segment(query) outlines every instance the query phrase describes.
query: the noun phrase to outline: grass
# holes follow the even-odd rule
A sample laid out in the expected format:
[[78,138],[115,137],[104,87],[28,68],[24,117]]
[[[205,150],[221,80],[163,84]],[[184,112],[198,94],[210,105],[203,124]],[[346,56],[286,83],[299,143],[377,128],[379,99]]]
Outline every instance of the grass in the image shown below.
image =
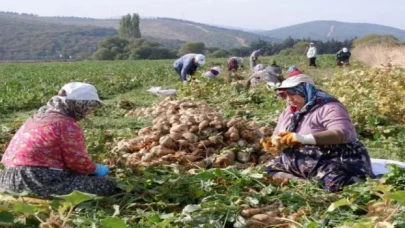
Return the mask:
[[[50,63],[0,64],[0,74],[4,76],[0,80],[2,85],[9,86],[9,90],[0,89],[2,96],[0,100],[4,107],[10,107],[0,118],[2,125],[13,129],[16,123],[21,124],[53,95],[57,93],[58,89],[65,83],[72,81],[82,81],[92,83],[97,87],[101,97],[108,104],[99,110],[82,123],[87,132],[108,130],[120,137],[124,136],[129,137],[134,134],[137,130],[150,124],[151,119],[124,118],[125,110],[119,108],[120,101],[124,100],[134,103],[136,107],[149,107],[163,99],[145,91],[152,86],[162,86],[166,88],[172,88],[179,89],[180,96],[191,96],[195,95],[194,89],[185,87],[178,81],[178,77],[172,68],[172,60],[163,60],[159,61],[121,61]],[[202,86],[201,91],[208,96],[199,99],[204,99],[213,106],[221,107],[228,118],[238,114],[254,118],[265,125],[274,125],[280,112],[284,105],[277,100],[271,92],[262,87],[255,92],[245,93],[243,88],[237,91],[229,84],[220,79],[218,83],[209,83]],[[291,65],[295,65],[305,73],[313,77],[316,83],[321,85],[336,73],[343,70],[335,67],[332,54],[318,58],[318,69],[306,67],[306,58],[294,56],[280,57],[263,57],[259,60],[264,64],[270,63],[274,58],[285,71]],[[201,74],[210,67],[219,65],[223,70],[227,59],[208,59],[208,63],[200,70]],[[247,78],[252,74],[246,67],[237,73],[240,77]],[[22,101],[26,100],[27,93],[35,95],[30,97],[25,105],[21,105]],[[256,99],[263,100],[256,104],[250,99]],[[230,101],[235,101],[241,105],[231,105]],[[227,73],[224,69],[222,77],[227,77]],[[27,92],[17,94],[11,90]],[[375,154],[380,157],[380,147]],[[245,66],[247,65],[249,60],[245,59]],[[102,150],[107,152],[109,147]],[[359,63],[354,63],[354,68]],[[206,90],[215,92],[204,92]]]
[[[390,192],[401,189],[403,172],[393,173],[385,182],[373,181],[351,187],[340,194],[332,194],[319,189],[317,183],[303,184],[291,182],[284,186],[280,186],[270,181],[263,173],[263,167],[259,166],[251,170],[239,171],[232,168],[222,169],[203,170],[197,175],[190,175],[179,170],[160,167],[150,167],[140,170],[140,176],[124,168],[122,161],[112,168],[113,173],[124,193],[116,196],[90,201],[80,205],[74,212],[68,223],[75,227],[101,227],[111,221],[125,224],[130,227],[193,227],[203,224],[207,227],[231,227],[238,217],[241,204],[248,204],[254,208],[282,201],[285,206],[283,212],[287,215],[304,209],[311,212],[298,221],[305,227],[320,227],[325,218],[331,218],[330,227],[336,227],[345,223],[353,223],[361,218],[373,222],[364,215],[364,210],[355,208],[366,208],[369,203],[378,200],[382,184],[392,186]],[[23,121],[50,98],[64,83],[75,80],[93,83],[99,91],[107,105],[97,110],[86,120],[80,123],[85,131],[87,149],[94,161],[105,163],[116,158],[111,149],[116,141],[122,138],[131,138],[136,134],[137,130],[151,124],[151,118],[123,117],[127,110],[120,107],[123,102],[131,102],[137,107],[149,107],[164,99],[146,92],[152,86],[162,86],[177,89],[179,98],[185,96],[206,101],[211,105],[220,108],[227,118],[237,115],[256,120],[265,125],[274,125],[279,113],[286,105],[263,87],[248,91],[241,86],[223,79],[208,81],[197,75],[202,82],[185,85],[178,82],[178,77],[171,67],[172,61],[157,61],[82,62],[66,63],[5,64],[0,64],[0,84],[10,89],[0,88],[0,102],[3,106],[0,118],[1,125],[0,149],[4,150],[7,142]],[[334,66],[333,56],[320,56],[318,69],[307,68],[305,57],[275,57],[279,64],[285,69],[290,65],[296,65],[307,74],[314,77],[316,83],[328,91],[327,82],[337,75],[347,71]],[[373,156],[385,158],[402,158],[402,142],[395,138],[393,143],[382,144],[378,141],[370,139],[365,141]],[[199,204],[203,209],[189,214],[194,220],[186,222],[187,217],[182,211],[186,206]],[[343,205],[332,211],[327,211],[328,206],[335,201],[346,198],[351,200],[351,206]],[[199,73],[203,72],[211,66],[220,65],[224,70],[226,59],[210,59]],[[248,78],[251,73],[246,67],[235,75],[224,75],[222,76]],[[261,63],[269,63],[274,57],[264,57]],[[38,213],[45,220],[49,215],[49,211]],[[361,64],[354,62],[351,69],[363,68]],[[405,220],[399,215],[394,217],[395,222]],[[15,210],[10,210],[16,217],[22,214]],[[58,207],[50,207],[57,211],[67,215]],[[26,98],[29,102],[22,105]]]

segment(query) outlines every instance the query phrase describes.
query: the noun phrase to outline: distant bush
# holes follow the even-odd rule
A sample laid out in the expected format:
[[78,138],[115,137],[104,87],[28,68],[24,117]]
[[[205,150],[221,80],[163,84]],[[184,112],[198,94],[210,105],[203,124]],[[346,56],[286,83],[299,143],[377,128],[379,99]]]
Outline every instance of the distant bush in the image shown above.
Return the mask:
[[152,42],[145,39],[133,39],[129,41],[125,39],[115,36],[117,37],[109,37],[100,42],[98,46],[98,50],[93,54],[93,58],[97,60],[121,60],[152,59],[167,59],[176,57],[175,51],[165,48],[161,47],[158,43]]
[[295,55],[303,55],[308,47],[309,43],[310,42],[306,42],[303,41],[299,42],[295,44],[294,44],[292,53],[290,54]]
[[402,44],[401,43],[395,36],[391,35],[383,35],[371,34],[354,40],[353,42],[353,46],[356,48],[367,47],[379,45],[390,46],[399,46]]
[[182,46],[178,52],[179,57],[180,56],[190,53],[203,53],[205,49],[205,44],[202,42],[187,42]]
[[295,50],[292,48],[286,48],[288,49],[281,50],[279,53],[280,56],[286,56],[291,55],[291,53]]

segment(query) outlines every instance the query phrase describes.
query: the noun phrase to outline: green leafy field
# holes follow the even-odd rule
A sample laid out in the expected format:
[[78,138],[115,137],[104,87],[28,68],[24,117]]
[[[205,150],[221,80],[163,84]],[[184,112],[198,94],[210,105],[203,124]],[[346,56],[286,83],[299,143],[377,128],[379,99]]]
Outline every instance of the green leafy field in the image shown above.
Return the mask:
[[[0,151],[4,151],[9,140],[25,119],[57,92],[62,85],[71,81],[81,81],[94,84],[107,105],[97,110],[81,124],[85,132],[88,152],[95,161],[108,164],[113,160],[112,174],[118,181],[123,193],[110,197],[98,198],[77,192],[63,199],[50,202],[32,202],[23,196],[14,196],[19,199],[14,203],[0,201],[0,224],[12,227],[37,227],[42,219],[42,228],[52,221],[62,224],[58,219],[66,220],[65,224],[74,227],[246,227],[246,216],[242,216],[247,208],[262,208],[273,204],[273,217],[280,217],[271,225],[255,227],[390,227],[381,225],[394,224],[398,227],[405,227],[405,171],[392,166],[392,172],[377,180],[370,180],[363,184],[357,184],[346,188],[343,193],[333,194],[319,189],[317,183],[276,183],[265,175],[262,166],[241,170],[234,168],[201,170],[195,175],[174,168],[151,166],[134,173],[125,167],[125,159],[112,152],[112,148],[119,139],[133,137],[141,127],[151,126],[151,119],[124,117],[129,104],[139,107],[149,107],[163,99],[145,91],[152,86],[178,89],[178,97],[188,97],[204,101],[222,110],[226,118],[237,116],[253,119],[262,124],[273,126],[284,105],[274,94],[263,87],[248,91],[236,80],[249,77],[249,71],[244,69],[236,75],[225,73],[218,80],[210,81],[200,78],[200,83],[178,84],[178,77],[172,69],[172,60],[159,61],[140,61],[0,64]],[[298,57],[275,58],[284,69],[294,63],[314,78],[321,88],[334,94],[346,104],[358,131],[373,157],[403,160],[404,136],[405,132],[402,120],[402,108],[400,97],[404,90],[403,85],[390,86],[396,81],[404,81],[404,71],[396,68],[380,70],[372,70],[356,62],[348,69],[334,68],[333,56],[320,56],[318,69],[305,68],[305,59]],[[224,70],[226,59],[210,59],[201,73],[210,66],[221,65]],[[371,99],[382,102],[380,106],[375,106]],[[269,63],[272,58],[263,58],[262,63]],[[386,78],[390,83],[384,83],[381,78]]]

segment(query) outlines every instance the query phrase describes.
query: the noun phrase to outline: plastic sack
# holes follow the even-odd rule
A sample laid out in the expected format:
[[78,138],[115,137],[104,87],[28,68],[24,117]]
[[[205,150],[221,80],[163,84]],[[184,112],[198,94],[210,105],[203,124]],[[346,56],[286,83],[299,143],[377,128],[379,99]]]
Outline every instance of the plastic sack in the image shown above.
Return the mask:
[[158,93],[161,89],[161,87],[152,87],[148,90],[147,91],[153,94],[156,94],[157,96],[157,91]]
[[403,162],[395,161],[395,160],[377,159],[371,158],[371,162],[373,173],[376,175],[385,174],[389,172],[389,171],[386,167],[387,164],[395,164],[402,168],[405,168],[405,163]]
[[168,89],[166,90],[161,90],[157,92],[157,95],[164,96],[175,96],[176,94],[176,90],[174,89]]
[[160,87],[151,87],[151,88],[147,90],[149,92],[156,95],[161,96],[175,96],[176,94],[176,90],[174,89],[163,89]]

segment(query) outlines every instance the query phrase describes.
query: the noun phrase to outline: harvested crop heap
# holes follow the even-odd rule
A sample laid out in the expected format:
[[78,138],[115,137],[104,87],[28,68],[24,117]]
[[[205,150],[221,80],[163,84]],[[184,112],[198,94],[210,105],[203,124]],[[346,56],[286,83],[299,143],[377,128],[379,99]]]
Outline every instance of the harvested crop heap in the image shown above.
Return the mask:
[[150,108],[137,109],[126,114],[127,117],[136,116],[151,116],[154,118],[152,127],[148,127],[140,129],[136,138],[123,140],[119,142],[115,150],[125,152],[124,156],[128,158],[126,163],[128,167],[133,168],[155,164],[161,164],[166,165],[175,163],[187,168],[195,168],[224,167],[234,165],[239,168],[243,168],[268,161],[272,156],[263,151],[255,131],[258,130],[265,136],[272,134],[272,129],[268,127],[260,127],[253,121],[249,121],[242,118],[233,118],[229,121],[225,120],[219,111],[208,106],[205,102],[195,101],[189,99],[175,100],[172,98],[167,98],[154,107]]
[[263,207],[257,208],[252,208],[248,205],[244,204],[241,211],[240,215],[247,220],[248,227],[252,228],[259,227],[257,228],[264,227],[272,227],[270,226],[279,227],[296,227],[291,224],[287,225],[289,220],[294,222],[299,220],[302,216],[311,214],[309,212],[301,209],[298,212],[287,215],[287,214],[282,212],[285,206],[282,204],[276,203],[272,203],[274,204],[267,205]]

